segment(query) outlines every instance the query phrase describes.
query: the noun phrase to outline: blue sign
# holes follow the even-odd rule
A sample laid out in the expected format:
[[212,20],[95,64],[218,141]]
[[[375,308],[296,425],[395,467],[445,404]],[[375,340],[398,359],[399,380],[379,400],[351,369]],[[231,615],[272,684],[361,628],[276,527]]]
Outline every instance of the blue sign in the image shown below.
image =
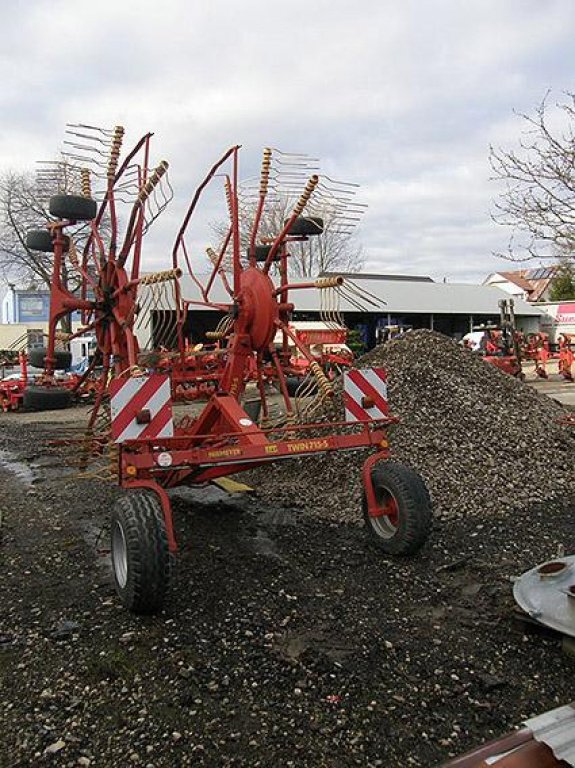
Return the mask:
[[20,294],[16,294],[16,314],[17,322],[24,323],[43,322],[47,322],[49,318],[50,301],[50,297],[48,293]]

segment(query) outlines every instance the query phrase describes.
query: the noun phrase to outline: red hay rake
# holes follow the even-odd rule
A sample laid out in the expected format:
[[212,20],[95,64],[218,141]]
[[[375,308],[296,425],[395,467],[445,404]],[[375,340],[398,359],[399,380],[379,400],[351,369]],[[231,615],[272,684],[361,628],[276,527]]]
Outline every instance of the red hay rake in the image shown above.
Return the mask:
[[[340,396],[302,340],[288,326],[294,309],[291,292],[312,288],[322,292],[322,318],[340,326],[339,298],[343,296],[358,309],[376,300],[341,277],[322,277],[304,282],[289,282],[290,246],[323,233],[325,211],[346,231],[360,211],[349,188],[313,173],[303,185],[300,177],[309,172],[311,160],[265,149],[251,217],[246,215],[248,194],[238,181],[239,146],[231,147],[211,169],[195,193],[176,238],[169,270],[140,276],[142,238],[149,220],[148,202],[165,179],[167,162],[149,170],[150,133],[144,136],[118,168],[122,130],[117,128],[112,134],[97,134],[109,142],[103,201],[97,211],[84,173],[83,196],[55,196],[49,208],[57,220],[49,225],[54,252],[50,337],[46,358],[47,375],[52,371],[57,320],[74,309],[82,311],[83,329],[96,333],[101,384],[86,432],[80,439],[79,466],[89,477],[111,475],[129,492],[119,499],[112,513],[111,550],[116,589],[127,609],[145,614],[161,609],[169,587],[172,555],[177,549],[169,492],[175,487],[199,485],[274,461],[346,450],[372,449],[363,466],[364,514],[370,536],[387,554],[407,554],[417,551],[428,537],[431,521],[430,498],[421,478],[408,467],[390,462],[386,428],[397,420],[388,414],[385,379],[383,371],[352,371]],[[173,385],[170,378],[185,382],[191,356],[185,330],[191,307],[218,309],[224,317],[211,337],[221,347],[213,393],[199,415],[175,421],[172,413]],[[211,272],[203,282],[194,270],[187,229],[203,192],[212,181],[222,179],[229,222],[218,250],[210,249]],[[77,220],[90,220],[91,233],[75,265],[83,279],[79,296],[64,290],[59,279],[66,242],[63,230]],[[281,190],[294,200],[277,234],[259,232],[266,207]],[[292,371],[290,341],[309,363],[309,374],[292,398],[286,381]],[[124,238],[119,238],[116,205],[136,186]],[[244,409],[247,382],[254,381],[259,399],[258,418]],[[282,413],[273,416],[266,384],[272,377],[281,393]],[[225,304],[212,301],[211,291],[218,279],[230,298]],[[193,298],[183,296],[181,276],[185,270],[198,294]],[[154,334],[148,327],[153,307],[165,325]],[[139,347],[147,327],[149,348],[145,355]],[[272,342],[279,331],[284,340],[279,350]],[[170,308],[175,308],[175,323],[169,326]],[[334,417],[341,399],[341,417]]]

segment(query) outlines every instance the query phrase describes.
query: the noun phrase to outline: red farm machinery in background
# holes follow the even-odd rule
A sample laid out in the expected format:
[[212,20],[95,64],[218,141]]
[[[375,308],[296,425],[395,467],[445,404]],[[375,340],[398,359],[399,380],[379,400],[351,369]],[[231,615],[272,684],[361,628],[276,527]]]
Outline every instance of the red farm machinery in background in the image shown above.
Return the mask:
[[500,317],[499,323],[475,327],[471,333],[466,335],[463,340],[464,344],[483,358],[485,362],[496,367],[504,373],[520,379],[524,379],[522,367],[522,351],[520,343],[520,335],[516,328],[513,299],[504,299],[499,301]]
[[[26,349],[27,334],[13,344],[14,352],[9,358],[0,362],[4,371],[0,382],[0,409],[4,412],[18,411],[23,408],[29,410],[48,410],[66,408],[74,402],[86,402],[93,398],[98,388],[98,382],[91,377],[84,378],[79,374],[69,370],[71,363],[71,353],[63,348],[65,342],[60,338],[61,334],[55,334],[61,346],[55,349],[56,362],[54,372],[47,377],[44,370],[45,362],[46,349],[42,347],[29,350]],[[6,367],[9,372],[6,376]]]
[[525,359],[535,362],[535,372],[538,377],[547,379],[549,375],[548,366],[551,362],[557,362],[557,372],[567,381],[573,382],[573,364],[575,360],[575,355],[573,351],[573,334],[560,333],[558,340],[558,347],[557,351],[552,350],[548,334],[540,332],[529,334],[525,339],[523,352]]
[[[120,164],[121,128],[109,133],[83,127],[74,130],[97,138],[99,159],[103,142],[108,142],[109,159],[102,175],[105,183],[99,207],[91,197],[87,171],[80,171],[82,195],[57,195],[49,202],[54,219],[47,228],[54,252],[50,332],[45,359],[47,377],[54,373],[56,322],[68,312],[81,311],[84,331],[95,332],[99,351],[90,369],[101,368],[99,388],[85,432],[60,442],[61,452],[71,445],[79,469],[88,477],[111,477],[126,491],[112,510],[111,553],[116,590],[127,609],[141,614],[160,610],[168,593],[172,556],[177,549],[169,492],[180,486],[195,486],[268,463],[341,451],[369,450],[361,475],[364,491],[363,512],[369,536],[386,554],[408,554],[417,551],[428,538],[431,521],[430,497],[421,478],[410,468],[391,461],[386,429],[397,420],[388,412],[384,371],[373,369],[345,373],[343,391],[338,393],[307,345],[290,325],[295,306],[291,297],[304,289],[321,291],[323,322],[341,327],[340,296],[359,306],[367,299],[354,284],[336,275],[292,283],[289,277],[290,244],[322,236],[326,214],[345,228],[356,212],[350,187],[319,176],[306,156],[291,156],[266,148],[249,218],[244,215],[249,194],[239,182],[239,146],[231,147],[210,170],[197,189],[178,232],[167,270],[141,276],[142,235],[170,196],[161,189],[167,182],[165,161],[150,170],[150,133],[143,137]],[[193,306],[220,310],[224,317],[211,338],[219,346],[207,352],[200,365],[206,367],[209,354],[216,357],[218,372],[213,393],[198,415],[174,418],[172,377],[181,384],[193,353],[185,334],[187,314]],[[222,198],[229,221],[219,247],[211,253],[212,271],[204,282],[196,274],[188,229],[205,187],[222,182]],[[81,254],[66,253],[82,279],[79,292],[71,293],[59,280],[67,243],[65,231],[79,221],[87,221],[90,231]],[[161,346],[150,335],[148,350],[140,347],[151,306],[164,312],[168,293],[175,310],[175,324],[163,334]],[[263,236],[259,229],[266,207],[281,193],[290,198],[287,217],[276,234]],[[294,397],[288,389],[294,347],[306,362],[307,373]],[[273,415],[265,382],[271,371],[280,393],[281,413]],[[258,417],[245,411],[246,388],[250,380],[258,395]],[[121,238],[117,208],[131,193],[133,198]],[[220,279],[229,298],[224,304],[212,301],[211,288]],[[181,279],[185,271],[195,287],[195,296],[183,296]]]

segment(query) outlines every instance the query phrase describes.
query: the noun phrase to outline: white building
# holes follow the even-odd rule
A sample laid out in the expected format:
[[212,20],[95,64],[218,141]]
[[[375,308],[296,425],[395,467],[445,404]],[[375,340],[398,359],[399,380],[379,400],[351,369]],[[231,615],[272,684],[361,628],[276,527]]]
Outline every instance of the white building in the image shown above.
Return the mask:
[[496,287],[515,298],[530,302],[548,301],[550,286],[555,270],[555,265],[547,267],[509,271],[504,271],[492,273],[483,281],[483,285]]

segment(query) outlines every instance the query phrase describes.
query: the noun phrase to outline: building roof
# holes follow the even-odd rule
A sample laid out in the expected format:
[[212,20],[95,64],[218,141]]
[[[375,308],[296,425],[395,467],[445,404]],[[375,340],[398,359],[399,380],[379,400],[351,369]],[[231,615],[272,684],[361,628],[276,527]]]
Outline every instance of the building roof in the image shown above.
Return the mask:
[[334,276],[338,275],[345,278],[354,279],[359,276],[361,279],[380,280],[386,281],[393,280],[398,281],[421,282],[434,282],[432,278],[428,276],[412,275],[381,274],[367,273],[347,273],[326,271],[319,274],[322,276]]
[[[502,299],[509,299],[509,294],[493,286],[479,286],[467,284],[403,281],[377,276],[354,274],[350,281],[360,290],[365,289],[369,300],[380,305],[374,306],[366,302],[367,311],[385,315],[421,314],[500,315],[498,302]],[[312,289],[291,291],[289,296],[296,306],[297,311],[309,311],[318,312],[322,309],[320,291]],[[181,279],[182,298],[193,301],[200,301],[199,291],[191,279],[185,275]],[[514,299],[516,314],[520,316],[538,316],[542,314],[540,310],[519,299]],[[216,280],[210,298],[214,303],[230,304],[229,297],[222,287],[220,281]],[[358,308],[343,297],[340,303],[340,312],[358,312]],[[201,275],[200,282],[206,283],[207,278]]]
[[[532,269],[526,269],[511,271],[504,271],[493,273],[516,285],[522,290],[526,292],[529,301],[538,301],[548,288],[556,270],[556,265],[552,265],[547,267],[540,267]],[[487,280],[492,276],[490,275]]]

